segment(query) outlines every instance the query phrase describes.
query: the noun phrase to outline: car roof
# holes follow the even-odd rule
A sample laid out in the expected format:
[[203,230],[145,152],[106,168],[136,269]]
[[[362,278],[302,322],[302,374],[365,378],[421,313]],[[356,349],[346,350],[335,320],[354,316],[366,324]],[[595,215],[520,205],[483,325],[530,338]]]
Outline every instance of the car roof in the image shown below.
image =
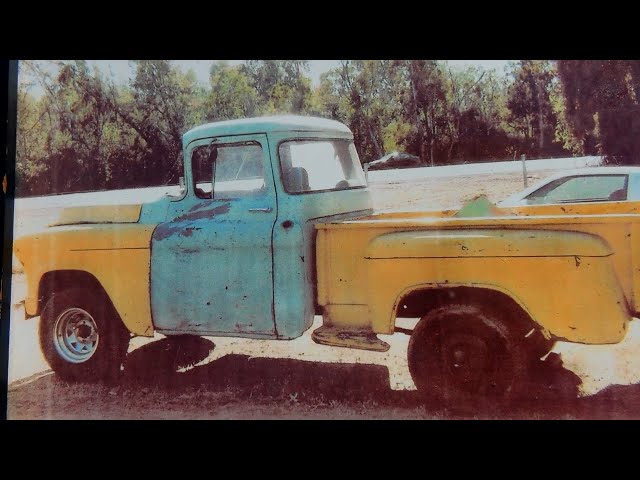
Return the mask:
[[582,175],[602,175],[636,173],[640,173],[640,166],[597,166],[593,167],[588,167],[566,170],[545,178],[562,178],[567,176]]
[[227,136],[256,133],[262,133],[288,131],[313,131],[332,132],[343,138],[346,134],[352,136],[350,129],[345,125],[338,121],[317,117],[293,115],[279,115],[247,118],[208,123],[191,129],[183,135],[184,146],[196,139],[219,136]]

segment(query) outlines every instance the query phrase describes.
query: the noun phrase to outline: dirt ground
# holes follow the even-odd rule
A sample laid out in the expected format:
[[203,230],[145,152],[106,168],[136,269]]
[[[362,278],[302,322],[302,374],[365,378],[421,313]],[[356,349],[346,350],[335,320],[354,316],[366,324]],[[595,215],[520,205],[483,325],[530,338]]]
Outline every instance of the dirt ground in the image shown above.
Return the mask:
[[[21,289],[17,288],[13,297],[12,336],[10,348],[10,380],[12,368],[14,381],[10,385],[8,397],[8,419],[454,419],[467,418],[490,419],[619,419],[640,418],[640,372],[640,358],[635,359],[640,343],[640,320],[633,321],[628,341],[610,348],[562,345],[534,370],[525,394],[506,410],[491,405],[471,411],[453,410],[447,406],[426,402],[419,397],[408,374],[406,363],[407,335],[397,334],[384,339],[393,345],[387,354],[332,348],[313,344],[308,334],[294,341],[282,342],[220,338],[195,338],[183,343],[157,335],[153,340],[134,339],[125,363],[121,381],[115,384],[69,384],[46,370],[46,366],[33,368],[39,374],[18,371],[26,355],[38,365],[42,355],[23,346],[28,340],[35,345],[36,319],[25,320],[20,304]],[[376,209],[425,209],[454,208],[482,194],[495,202],[523,188],[521,173],[428,179],[420,181],[371,185]],[[36,228],[55,213],[44,211],[27,214],[16,211],[16,233]],[[24,338],[13,337],[14,322],[24,329]],[[530,182],[548,175],[550,171],[531,174]],[[14,276],[16,287],[24,281],[19,273]]]

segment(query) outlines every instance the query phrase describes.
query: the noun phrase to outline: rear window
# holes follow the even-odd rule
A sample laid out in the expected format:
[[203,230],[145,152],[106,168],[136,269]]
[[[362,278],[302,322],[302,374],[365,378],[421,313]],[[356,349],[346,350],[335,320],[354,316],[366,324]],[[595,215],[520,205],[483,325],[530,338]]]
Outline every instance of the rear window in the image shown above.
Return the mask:
[[366,181],[356,149],[352,141],[348,140],[328,140],[295,140],[282,142],[279,147],[279,156],[284,187],[287,192],[296,194],[301,193],[358,188],[366,187]]

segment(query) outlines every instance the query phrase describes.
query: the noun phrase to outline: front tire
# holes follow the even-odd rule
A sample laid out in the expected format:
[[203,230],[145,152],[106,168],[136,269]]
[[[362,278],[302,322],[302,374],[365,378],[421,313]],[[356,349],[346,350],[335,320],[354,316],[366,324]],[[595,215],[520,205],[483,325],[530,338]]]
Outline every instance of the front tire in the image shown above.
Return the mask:
[[95,381],[116,379],[128,348],[130,336],[108,299],[87,289],[75,288],[51,294],[41,313],[39,332],[41,350],[52,369],[61,377],[66,380],[91,382]]
[[458,408],[469,408],[492,407],[508,403],[516,393],[519,381],[526,377],[529,354],[523,344],[500,315],[478,305],[451,304],[433,310],[420,320],[413,333],[409,343],[408,356],[410,373],[419,391],[426,396],[434,397],[445,404]]

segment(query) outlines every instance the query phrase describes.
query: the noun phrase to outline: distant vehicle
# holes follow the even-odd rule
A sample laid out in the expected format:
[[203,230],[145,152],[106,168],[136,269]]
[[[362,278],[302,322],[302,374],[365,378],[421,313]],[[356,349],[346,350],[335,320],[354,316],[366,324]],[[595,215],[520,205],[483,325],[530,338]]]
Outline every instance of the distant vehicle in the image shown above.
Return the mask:
[[514,207],[526,205],[561,204],[574,203],[601,202],[640,201],[640,167],[592,167],[566,171],[549,177],[528,188],[509,197],[498,204],[499,207]]
[[424,166],[419,157],[411,154],[394,151],[394,152],[388,154],[377,160],[368,163],[368,169],[371,170],[394,169],[407,168],[414,168]]

